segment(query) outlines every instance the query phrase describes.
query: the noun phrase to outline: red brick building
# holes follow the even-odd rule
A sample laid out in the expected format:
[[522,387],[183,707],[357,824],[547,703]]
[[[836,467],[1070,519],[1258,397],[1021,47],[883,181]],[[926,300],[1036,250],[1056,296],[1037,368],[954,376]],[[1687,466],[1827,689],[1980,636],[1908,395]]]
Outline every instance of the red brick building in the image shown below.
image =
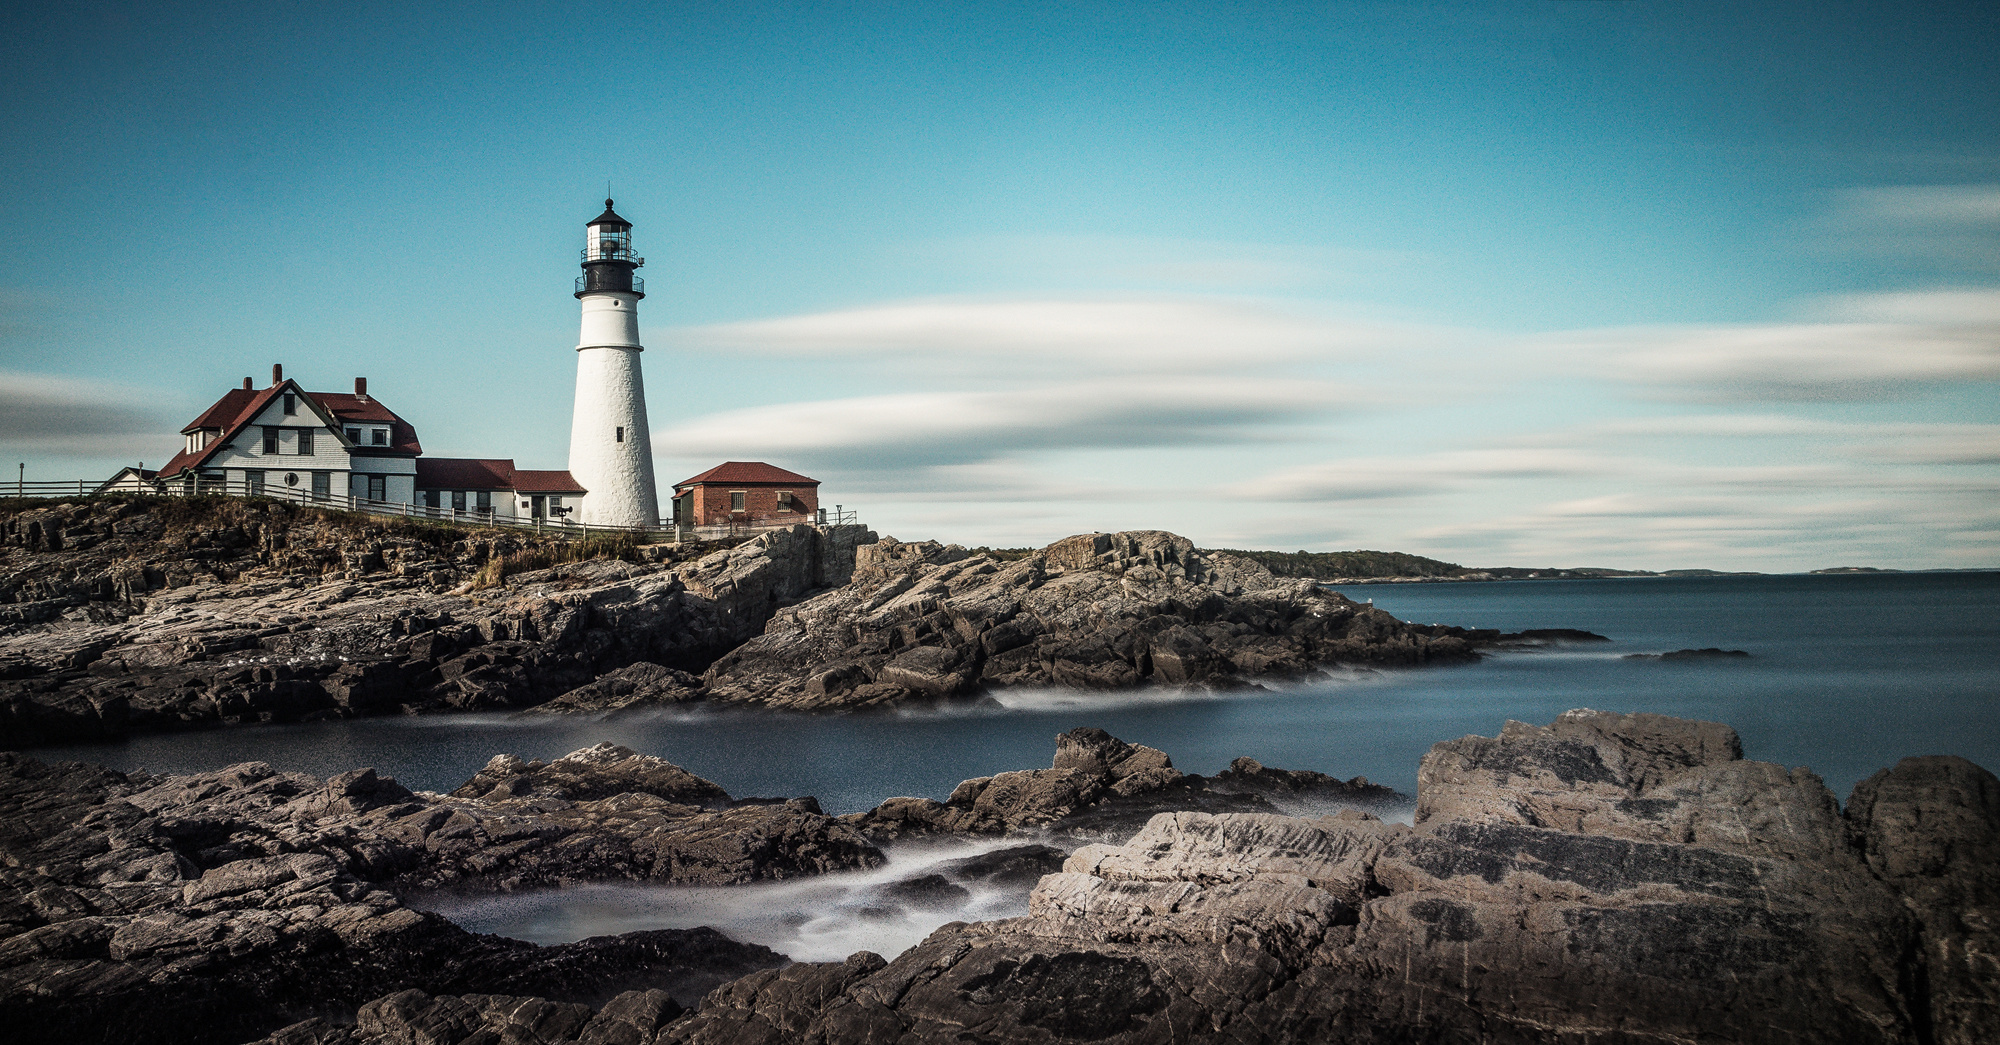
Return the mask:
[[727,462],[674,485],[673,516],[675,523],[699,526],[763,526],[814,521],[819,505],[817,497],[818,481],[762,462]]

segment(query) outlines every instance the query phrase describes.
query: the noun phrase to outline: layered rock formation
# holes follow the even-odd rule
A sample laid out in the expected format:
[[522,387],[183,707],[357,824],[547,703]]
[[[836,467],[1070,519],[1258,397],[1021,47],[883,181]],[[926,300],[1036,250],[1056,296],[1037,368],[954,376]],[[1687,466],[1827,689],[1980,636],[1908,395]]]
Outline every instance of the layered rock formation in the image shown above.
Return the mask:
[[1028,918],[945,928],[890,963],[872,955],[754,974],[710,994],[700,1010],[659,1030],[654,1042],[1221,1041],[1980,1042],[1996,1024],[1991,936],[2000,834],[2000,781],[1960,759],[1909,759],[1859,786],[1846,814],[1812,773],[1742,760],[1734,733],[1721,725],[1574,711],[1544,729],[1511,723],[1501,736],[1440,743],[1424,761],[1417,826],[1384,823],[1358,813],[1312,819],[1256,814],[1162,813],[1126,844],[1085,846],[1036,888]]
[[393,888],[507,889],[609,880],[727,884],[879,865],[882,854],[855,830],[820,814],[812,800],[733,806],[720,788],[660,759],[603,744],[545,764],[500,756],[451,797],[413,793],[365,769],[322,780],[251,763],[212,773],[159,778],[0,754],[0,1021],[17,1041],[242,1041],[316,1012],[351,1012],[356,1000],[395,991],[530,993],[568,1002],[599,1004],[626,989],[666,991],[686,1005],[723,980],[784,960],[763,947],[737,944],[707,930],[626,934],[552,948],[473,934],[405,905]]
[[1074,536],[1018,561],[1004,562],[954,546],[879,541],[863,526],[793,527],[695,557],[666,545],[625,551],[638,562],[598,559],[518,573],[499,588],[476,590],[468,581],[487,564],[552,538],[365,519],[273,502],[131,498],[24,511],[0,519],[0,748],[208,725],[473,709],[614,712],[707,700],[804,709],[849,709],[958,698],[1007,685],[1118,688],[1146,685],[1230,687],[1300,676],[1328,664],[1410,665],[1474,659],[1474,647],[1521,637],[1408,623],[1302,580],[1280,580],[1247,558],[1196,551],[1187,539],[1155,531]]
[[1267,769],[1253,759],[1239,758],[1223,773],[1213,778],[1178,771],[1164,752],[1142,745],[1129,744],[1100,729],[1082,727],[1058,736],[1055,756],[1050,769],[1013,771],[961,782],[947,799],[893,798],[866,812],[840,818],[878,843],[941,835],[1018,835],[1056,840],[1124,841],[1161,811],[1250,812],[1275,813],[1305,808],[1401,811],[1408,809],[1406,796],[1358,777],[1346,782],[1316,772]]
[[635,674],[620,693],[588,691],[570,705],[653,702],[681,669],[703,670],[717,656],[758,633],[777,606],[848,580],[856,547],[875,538],[862,527],[793,527],[680,562],[683,551],[664,546],[634,550],[639,562],[599,559],[517,574],[501,588],[474,591],[467,583],[482,566],[539,540],[506,532],[378,521],[275,503],[147,498],[99,501],[15,514],[0,521],[7,556],[0,568],[0,748],[199,725],[438,710],[520,708],[544,703],[622,669]]
[[1187,539],[1157,530],[1073,536],[1020,560],[1004,561],[951,546],[885,541],[861,548],[850,584],[777,612],[761,635],[716,662],[706,673],[709,698],[769,706],[812,709],[872,707],[966,695],[982,687],[1041,686],[1111,689],[1148,684],[1238,686],[1251,679],[1297,677],[1323,665],[1346,663],[1403,665],[1470,660],[1479,637],[1458,628],[1412,625],[1303,580],[1280,580],[1250,560],[1224,553],[1199,553]]
[[[453,797],[413,795],[362,772],[317,785],[258,767],[160,781],[8,758],[0,789],[7,897],[0,941],[0,1016],[54,1040],[184,1039],[238,1041],[253,1029],[284,1045],[525,1042],[718,1043],[1595,1041],[1868,1042],[1963,1045],[1986,1039],[2000,1011],[1993,928],[2000,919],[2000,779],[1961,758],[1909,758],[1859,784],[1844,811],[1811,772],[1744,760],[1734,731],[1712,723],[1578,710],[1550,723],[1437,744],[1423,761],[1413,825],[1385,822],[1357,809],[1320,817],[1181,809],[1156,813],[1135,836],[1081,846],[1035,886],[1026,918],[945,926],[892,962],[863,951],[839,963],[793,964],[704,934],[636,934],[550,949],[466,935],[375,888],[403,860],[376,845],[405,845],[427,809],[451,811],[434,833],[474,838],[490,858],[486,879],[531,881],[520,869],[541,858],[615,875],[667,821],[727,815],[726,797],[672,765],[603,746],[545,764],[499,757]],[[1269,799],[1366,785],[1239,762],[1213,780],[1180,775],[1162,753],[1088,729],[1060,737],[1054,767],[970,782],[915,817],[885,807],[824,827],[827,833],[1062,833],[1109,804],[1210,796]],[[1025,879],[1050,869],[1056,850],[1023,845],[882,887],[884,903],[947,902],[970,881]],[[682,1011],[702,971],[714,982],[758,966]],[[588,838],[605,844],[595,864],[557,855]],[[712,881],[717,862],[654,861]],[[180,1019],[164,1034],[136,1012]],[[468,868],[462,855],[416,858]],[[548,824],[598,823],[559,835]]]

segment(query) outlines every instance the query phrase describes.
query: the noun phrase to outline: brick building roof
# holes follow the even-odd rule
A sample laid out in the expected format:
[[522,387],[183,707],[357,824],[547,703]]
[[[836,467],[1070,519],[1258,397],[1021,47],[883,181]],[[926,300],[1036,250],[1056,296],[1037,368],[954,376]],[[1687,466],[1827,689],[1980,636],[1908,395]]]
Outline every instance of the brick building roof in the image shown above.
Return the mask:
[[763,462],[726,462],[674,485],[676,492],[686,487],[706,484],[818,486],[818,481]]

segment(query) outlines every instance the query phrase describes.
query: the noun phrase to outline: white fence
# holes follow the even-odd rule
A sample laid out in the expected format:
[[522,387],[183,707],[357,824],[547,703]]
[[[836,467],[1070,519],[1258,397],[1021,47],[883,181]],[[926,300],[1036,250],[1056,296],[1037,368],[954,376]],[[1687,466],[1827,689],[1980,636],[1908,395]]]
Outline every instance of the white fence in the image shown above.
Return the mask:
[[715,526],[668,525],[653,527],[622,527],[584,524],[566,519],[520,518],[477,510],[461,510],[335,494],[316,494],[296,488],[257,483],[199,479],[187,482],[130,483],[113,486],[88,480],[71,480],[0,483],[0,499],[51,499],[68,500],[118,494],[255,497],[371,515],[423,520],[457,525],[501,528],[579,539],[590,535],[631,534],[641,543],[677,543],[687,540],[712,540],[749,535],[804,523],[823,526],[858,524],[858,512],[840,506],[784,522],[771,521]]

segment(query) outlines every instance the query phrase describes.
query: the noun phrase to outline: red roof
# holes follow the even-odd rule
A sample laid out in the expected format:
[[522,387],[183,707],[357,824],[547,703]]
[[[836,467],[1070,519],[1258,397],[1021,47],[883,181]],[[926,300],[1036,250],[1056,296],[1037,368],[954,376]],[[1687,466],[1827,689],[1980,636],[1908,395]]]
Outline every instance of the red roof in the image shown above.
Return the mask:
[[422,489],[513,490],[516,473],[511,459],[456,459],[423,457],[416,461],[415,486]]
[[762,462],[732,462],[722,464],[674,485],[676,490],[696,484],[768,484],[774,485],[817,486],[819,481]]
[[201,415],[182,430],[183,434],[205,428],[224,428],[232,426],[248,404],[258,395],[250,389],[235,388],[231,390]]
[[513,474],[514,490],[525,493],[564,494],[572,493],[583,494],[588,492],[566,471],[546,470],[516,470]]
[[418,454],[422,452],[414,427],[386,408],[371,396],[360,396],[350,393],[329,393],[315,392],[306,394],[320,404],[323,409],[345,422],[390,423],[390,445],[386,448],[392,451]]
[[199,428],[221,428],[222,432],[220,437],[209,442],[205,448],[194,452],[180,451],[160,470],[159,477],[166,478],[198,467],[218,452],[254,417],[265,407],[279,390],[292,384],[288,381],[260,391],[253,391],[237,388],[229,391],[183,432]]
[[231,389],[181,432],[185,433],[200,429],[222,429],[221,436],[199,451],[177,453],[158,473],[163,478],[198,468],[227,444],[283,390],[298,393],[327,413],[342,421],[390,423],[390,445],[378,448],[359,446],[359,450],[419,455],[422,451],[413,427],[372,398],[343,393],[308,393],[289,380],[262,390]]

